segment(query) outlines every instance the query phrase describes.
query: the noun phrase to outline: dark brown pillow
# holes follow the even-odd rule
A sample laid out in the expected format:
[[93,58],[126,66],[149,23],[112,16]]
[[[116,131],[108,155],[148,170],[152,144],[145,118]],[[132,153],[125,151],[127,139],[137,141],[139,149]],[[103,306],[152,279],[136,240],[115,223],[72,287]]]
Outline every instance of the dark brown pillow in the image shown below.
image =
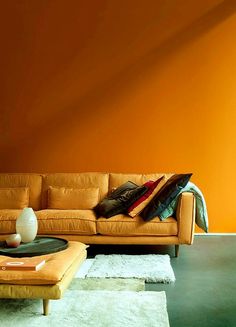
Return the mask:
[[98,217],[102,216],[106,218],[109,218],[115,215],[123,213],[126,213],[126,210],[140,197],[149,189],[145,186],[139,186],[134,183],[130,181],[129,181],[117,188],[112,192],[97,205],[94,209],[95,212],[97,216]]
[[177,195],[178,195],[182,188],[186,186],[192,175],[191,173],[189,174],[176,174],[174,175],[169,179],[167,181],[162,187],[151,201],[144,209],[140,214],[142,218],[146,221],[148,221],[154,218],[154,217],[158,217],[168,206]]

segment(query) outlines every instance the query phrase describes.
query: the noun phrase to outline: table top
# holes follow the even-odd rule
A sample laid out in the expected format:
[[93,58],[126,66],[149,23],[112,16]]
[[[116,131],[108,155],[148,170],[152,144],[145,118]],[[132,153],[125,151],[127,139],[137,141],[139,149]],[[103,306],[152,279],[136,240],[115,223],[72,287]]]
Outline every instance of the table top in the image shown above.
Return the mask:
[[36,237],[34,241],[27,243],[22,243],[16,248],[8,247],[5,241],[1,242],[0,243],[0,255],[3,255],[13,257],[30,257],[53,253],[61,251],[67,248],[68,246],[68,241],[62,238],[38,236],[39,237]]

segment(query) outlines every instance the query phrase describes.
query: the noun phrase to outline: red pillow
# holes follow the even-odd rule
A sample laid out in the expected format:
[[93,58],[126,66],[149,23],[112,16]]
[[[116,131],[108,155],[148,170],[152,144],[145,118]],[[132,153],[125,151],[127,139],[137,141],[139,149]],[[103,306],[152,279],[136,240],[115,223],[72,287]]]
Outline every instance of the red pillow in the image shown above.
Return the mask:
[[134,203],[128,208],[128,215],[132,217],[134,217],[140,213],[152,199],[154,196],[159,190],[163,185],[163,183],[160,183],[162,180],[164,176],[161,177],[155,181],[149,181],[144,184],[144,186],[148,188],[148,191],[143,195]]

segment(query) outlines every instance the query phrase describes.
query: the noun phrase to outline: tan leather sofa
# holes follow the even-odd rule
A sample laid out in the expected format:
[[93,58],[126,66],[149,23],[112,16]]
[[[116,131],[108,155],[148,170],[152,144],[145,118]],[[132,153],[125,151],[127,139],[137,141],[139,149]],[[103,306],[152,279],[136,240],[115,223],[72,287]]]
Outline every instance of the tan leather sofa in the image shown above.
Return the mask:
[[[66,173],[44,174],[22,174],[18,173],[0,174],[0,189],[27,187],[29,192],[29,201],[28,206],[34,209],[38,219],[38,235],[49,235],[62,237],[69,240],[78,241],[88,244],[137,244],[154,245],[171,244],[175,245],[176,255],[178,255],[179,244],[192,244],[194,235],[195,215],[195,199],[193,193],[182,193],[177,207],[176,218],[170,217],[163,221],[157,217],[149,222],[144,222],[140,216],[132,218],[125,215],[118,215],[108,219],[104,218],[97,219],[92,209],[48,209],[48,191],[50,187],[61,187],[77,189],[99,189],[98,203],[113,188],[117,187],[129,180],[141,185],[148,180],[155,180],[163,175],[167,178],[173,174],[163,174],[158,173],[150,174],[130,174],[108,173]],[[15,222],[22,209],[12,209],[4,208],[1,203],[0,216],[0,239],[3,240],[10,234],[15,232]]]

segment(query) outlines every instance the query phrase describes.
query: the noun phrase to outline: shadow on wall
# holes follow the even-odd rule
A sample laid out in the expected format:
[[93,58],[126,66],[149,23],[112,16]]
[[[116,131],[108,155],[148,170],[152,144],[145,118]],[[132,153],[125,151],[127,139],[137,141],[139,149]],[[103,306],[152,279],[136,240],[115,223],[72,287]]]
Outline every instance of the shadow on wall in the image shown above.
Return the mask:
[[[212,28],[226,19],[236,11],[236,1],[224,1],[206,14],[168,39],[163,42],[144,56],[137,59],[130,65],[122,67],[119,72],[114,74],[108,79],[99,84],[95,85],[85,93],[74,100],[74,104],[69,107],[62,106],[60,110],[52,117],[47,117],[47,120],[40,120],[33,128],[23,132],[15,144],[11,151],[12,155],[12,167],[17,166],[17,161],[22,162],[20,154],[25,145],[27,144],[28,152],[31,152],[32,158],[37,156],[38,146],[45,149],[50,149],[55,152],[60,148],[60,139],[68,137],[75,130],[79,131],[80,142],[85,142],[86,134],[86,129],[88,125],[99,126],[99,122],[104,117],[109,116],[109,111],[112,105],[122,97],[129,94],[130,90],[136,89],[137,85],[141,84],[144,77],[152,74],[153,67],[155,67],[155,72],[164,65],[172,55],[189,43],[200,37]],[[9,149],[7,145],[3,150],[9,157]],[[95,135],[99,133],[99,127],[97,131],[92,131]],[[11,166],[11,164],[6,164],[5,170]],[[57,94],[56,89],[52,93]]]

